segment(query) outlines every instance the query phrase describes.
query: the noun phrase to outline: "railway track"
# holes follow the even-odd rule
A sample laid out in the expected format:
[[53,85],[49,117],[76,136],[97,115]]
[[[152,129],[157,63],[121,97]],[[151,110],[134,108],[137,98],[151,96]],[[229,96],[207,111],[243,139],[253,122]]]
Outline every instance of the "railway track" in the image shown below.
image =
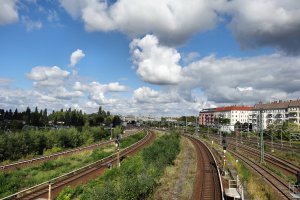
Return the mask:
[[223,195],[223,191],[221,179],[216,163],[215,158],[214,158],[212,153],[205,144],[198,139],[194,137],[188,135],[184,135],[184,137],[186,137],[191,140],[191,141],[195,147],[197,155],[197,170],[198,172],[196,176],[193,193],[192,198],[192,199],[211,200],[219,200],[224,199]]
[[[289,142],[285,141],[284,140],[281,146],[281,143],[275,142],[274,141],[272,145],[272,142],[269,140],[264,140],[264,144],[270,148],[274,147],[272,148],[279,150],[284,150],[293,151],[297,153],[300,153],[300,147],[293,145],[290,146]],[[239,138],[236,139],[235,137],[227,137],[227,139],[235,141],[236,140],[239,142],[237,143],[242,143],[250,145],[254,147],[256,147],[258,146],[258,142],[257,138],[250,138],[244,137],[243,139]],[[219,137],[218,135],[217,137]]]
[[[300,172],[300,167],[289,161],[280,158],[265,152],[264,157],[266,161],[275,166],[276,166],[284,171],[285,171],[291,174],[296,175],[299,170]],[[231,147],[235,147],[237,143],[237,147],[239,148],[246,153],[252,155],[256,157],[258,157],[260,156],[260,152],[258,149],[245,145],[245,143],[239,143],[232,139],[230,139],[228,140],[229,148],[234,149]],[[215,140],[216,138],[219,142],[219,137],[215,137]]]
[[[284,180],[273,172],[257,162],[257,160],[255,161],[249,158],[249,154],[255,157],[259,157],[260,155],[260,151],[251,147],[249,147],[243,144],[238,143],[238,146],[239,150],[233,150],[233,148],[231,148],[237,144],[233,141],[229,141],[229,148],[227,148],[228,152],[229,152],[237,158],[242,161],[247,165],[254,171],[261,175],[264,179],[265,181],[269,183],[282,199],[294,199],[291,193],[289,186],[289,184]],[[269,154],[265,153],[265,161],[277,167],[294,175],[300,170],[299,166],[294,165],[294,164]]]
[[275,175],[269,170],[265,168],[264,168],[256,162],[235,151],[229,150],[229,152],[247,165],[253,170],[259,174],[263,177],[264,177],[264,180],[270,184],[278,194],[281,199],[284,200],[290,200],[294,199],[291,194],[289,189],[289,185],[286,182],[276,175]]
[[[4,165],[0,165],[0,172],[3,171],[13,170],[14,169],[32,165],[35,164],[58,158],[60,156],[66,156],[71,155],[78,152],[86,150],[92,150],[97,148],[114,142],[114,140],[108,140],[110,141],[106,141],[93,144],[88,146],[82,147],[80,147],[64,151],[56,153],[50,155],[42,156],[36,158],[25,160],[18,161],[13,163]],[[137,133],[139,131],[137,131],[131,134],[127,134],[124,138],[125,138]]]
[[122,150],[118,153],[114,153],[114,154],[110,156],[95,162],[63,175],[42,183],[9,196],[1,199],[1,200],[14,199],[20,199],[24,200],[35,199],[48,199],[49,183],[51,183],[51,199],[54,199],[65,186],[76,186],[74,185],[85,183],[94,178],[104,173],[107,168],[108,164],[113,163],[111,164],[116,165],[118,158],[126,157],[135,153],[145,146],[153,141],[155,137],[154,133],[150,131],[147,131],[147,135],[143,139],[132,145]]
[[[297,172],[300,171],[300,168],[294,164],[285,160],[283,160],[270,154],[265,153],[265,155],[264,157],[266,162],[267,162],[293,175],[297,175]],[[251,147],[239,144],[238,147],[241,148],[242,151],[255,157],[260,157],[260,151]]]

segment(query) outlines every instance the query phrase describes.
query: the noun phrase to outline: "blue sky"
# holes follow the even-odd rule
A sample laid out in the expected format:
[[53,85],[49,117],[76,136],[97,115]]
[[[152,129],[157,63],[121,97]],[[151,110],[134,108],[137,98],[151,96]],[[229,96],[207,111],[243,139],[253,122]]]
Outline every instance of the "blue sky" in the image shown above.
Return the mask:
[[52,109],[69,108],[81,109],[88,113],[96,112],[99,106],[116,114],[136,114],[162,116],[196,115],[202,108],[232,104],[253,104],[259,101],[270,101],[282,99],[297,99],[300,95],[300,37],[300,2],[292,0],[283,1],[255,0],[250,1],[235,0],[231,1],[219,0],[214,1],[204,0],[170,1],[166,0],[158,1],[119,0],[115,1],[85,0],[3,0],[0,6],[0,108],[25,110],[26,106]]

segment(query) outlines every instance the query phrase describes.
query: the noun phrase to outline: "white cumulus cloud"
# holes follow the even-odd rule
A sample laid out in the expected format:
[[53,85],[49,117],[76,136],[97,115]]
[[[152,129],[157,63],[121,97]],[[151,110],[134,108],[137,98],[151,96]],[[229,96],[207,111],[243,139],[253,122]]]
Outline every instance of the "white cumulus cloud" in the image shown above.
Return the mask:
[[110,92],[124,92],[128,91],[127,87],[123,85],[121,85],[117,82],[115,82],[107,84],[101,84],[97,82],[92,82],[88,84],[84,84],[80,82],[75,82],[73,89],[83,92],[84,92],[88,93],[89,97],[89,99],[96,102],[100,105],[101,104],[105,104],[112,103],[116,100],[112,99],[108,99],[105,95]]
[[34,81],[34,85],[39,86],[58,86],[63,84],[64,83],[64,79],[68,77],[70,74],[70,72],[63,70],[56,66],[51,67],[43,66],[38,66],[33,68],[32,68],[31,72],[26,74],[29,79]]
[[79,18],[84,22],[86,30],[91,31],[113,31],[117,30],[126,34],[132,37],[140,36],[149,33],[154,33],[164,44],[181,44],[196,33],[213,28],[219,20],[218,14],[216,12],[216,8],[220,7],[225,0],[218,0],[214,1],[208,0],[187,0],[183,1],[179,0],[162,0],[158,1],[148,0],[118,0],[110,5],[107,1],[91,0],[60,0],[62,7],[75,19]]
[[18,21],[19,16],[18,18],[17,4],[17,0],[2,0],[0,4],[0,25],[3,25],[13,23],[17,21]]
[[78,49],[72,53],[70,57],[70,66],[73,67],[83,58],[85,57],[85,55],[83,51],[79,49]]
[[159,43],[158,39],[153,35],[147,35],[141,39],[135,39],[131,42],[130,46],[130,50],[132,55],[133,61],[137,68],[137,73],[141,78],[143,80],[150,83],[162,85],[177,84],[180,80],[181,67],[178,63],[180,59],[180,54],[176,50],[176,49],[161,45]]

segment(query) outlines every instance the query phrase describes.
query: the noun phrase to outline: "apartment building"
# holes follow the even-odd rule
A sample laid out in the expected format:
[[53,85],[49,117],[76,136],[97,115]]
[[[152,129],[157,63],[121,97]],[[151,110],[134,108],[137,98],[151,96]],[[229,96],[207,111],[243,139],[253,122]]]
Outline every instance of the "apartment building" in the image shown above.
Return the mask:
[[229,119],[229,124],[222,124],[222,126],[220,126],[220,130],[226,132],[234,131],[234,125],[238,122],[242,123],[240,124],[249,123],[247,124],[252,123],[252,107],[248,106],[230,106],[226,107],[219,107],[215,109],[214,117],[217,119]]
[[211,108],[209,109],[204,109],[199,112],[199,124],[201,125],[210,126],[214,125],[214,112],[215,108]]
[[228,106],[226,107],[220,107],[209,109],[203,109],[199,114],[199,124],[202,125],[215,126],[219,125],[219,120],[224,119],[229,119],[229,123],[227,124],[223,124],[220,128],[221,130],[226,132],[229,131],[234,131],[234,126],[237,122],[244,123],[251,123],[253,118],[249,117],[252,115],[252,107],[246,106]]
[[276,101],[268,103],[263,103],[261,102],[254,105],[253,107],[249,106],[234,106],[220,107],[212,109],[205,109],[199,112],[199,124],[204,125],[217,125],[219,122],[214,120],[220,118],[229,119],[230,123],[227,125],[226,129],[233,130],[233,126],[238,122],[252,124],[252,129],[258,131],[260,126],[260,111],[262,118],[262,128],[265,129],[272,124],[282,124],[286,121],[300,125],[300,99],[295,100],[283,101]]
[[298,100],[290,101],[289,108],[288,106],[289,120],[290,122],[297,123],[299,126],[300,124],[300,99]]
[[214,114],[215,118],[226,118],[230,120],[229,126],[230,125],[234,125],[238,122],[243,123],[251,123],[252,121],[252,117],[250,117],[252,114],[252,107],[248,106],[229,106],[227,107],[220,107],[216,108]]
[[260,112],[262,112],[262,128],[265,129],[270,125],[272,124],[279,125],[283,124],[283,122],[288,121],[300,125],[300,100],[292,100],[288,101],[276,101],[268,103],[259,103],[254,105],[252,119],[253,129],[255,130],[259,130],[260,122]]

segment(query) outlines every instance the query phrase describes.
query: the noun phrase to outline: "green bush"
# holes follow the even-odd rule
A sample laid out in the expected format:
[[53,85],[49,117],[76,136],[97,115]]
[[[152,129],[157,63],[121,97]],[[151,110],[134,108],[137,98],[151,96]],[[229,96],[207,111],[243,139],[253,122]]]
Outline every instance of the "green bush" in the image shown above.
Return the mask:
[[[151,194],[158,183],[159,178],[163,173],[165,167],[171,164],[178,154],[180,150],[180,138],[178,134],[168,134],[170,135],[165,135],[155,140],[153,144],[143,150],[135,156],[125,159],[120,168],[114,168],[105,172],[104,175],[94,180],[83,186],[83,189],[75,195],[73,195],[73,198],[88,199],[102,199],[113,200],[118,199],[127,200],[144,199]],[[68,192],[72,194],[74,192]]]

